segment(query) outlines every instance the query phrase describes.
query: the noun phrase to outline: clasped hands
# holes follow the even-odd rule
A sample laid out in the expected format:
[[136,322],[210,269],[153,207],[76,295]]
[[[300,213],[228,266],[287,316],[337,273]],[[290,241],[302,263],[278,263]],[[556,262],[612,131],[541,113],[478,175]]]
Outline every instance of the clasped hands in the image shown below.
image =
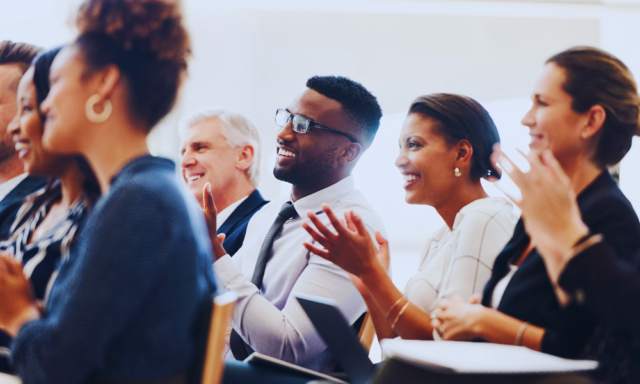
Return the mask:
[[31,320],[34,320],[40,317],[40,312],[36,303],[30,282],[23,272],[22,264],[14,260],[11,255],[4,253],[0,253],[0,328],[7,332],[10,336],[15,337],[23,324]]

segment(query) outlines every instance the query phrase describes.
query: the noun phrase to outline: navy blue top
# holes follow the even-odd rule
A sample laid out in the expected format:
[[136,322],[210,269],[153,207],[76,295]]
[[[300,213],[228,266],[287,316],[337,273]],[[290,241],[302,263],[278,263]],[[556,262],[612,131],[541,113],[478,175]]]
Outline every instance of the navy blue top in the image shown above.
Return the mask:
[[238,206],[219,228],[217,233],[226,235],[223,245],[226,252],[232,257],[242,245],[245,237],[247,227],[251,217],[265,205],[269,202],[265,200],[257,189],[256,189]]
[[170,160],[145,156],[131,161],[112,179],[109,193],[97,202],[69,259],[61,265],[57,279],[50,293],[44,318],[24,324],[14,342],[12,350],[13,365],[25,384],[74,384],[78,383],[158,380],[187,372],[200,344],[193,330],[201,321],[197,315],[211,300],[216,288],[211,263],[211,248],[202,212],[186,189],[175,177],[175,165]]
[[[573,304],[565,308],[561,308],[558,302],[543,260],[535,247],[521,264],[507,286],[497,309],[501,312],[545,329],[541,348],[543,352],[569,358],[577,358],[582,354],[598,323],[598,316],[582,307]],[[584,222],[592,232],[603,234],[606,242],[615,249],[620,258],[629,259],[640,246],[640,223],[631,205],[608,172],[604,171],[576,198]],[[516,226],[513,237],[498,256],[495,261],[491,277],[484,289],[482,304],[489,307],[495,285],[509,272],[509,263],[521,256],[529,244],[530,239],[525,230],[521,219]]]

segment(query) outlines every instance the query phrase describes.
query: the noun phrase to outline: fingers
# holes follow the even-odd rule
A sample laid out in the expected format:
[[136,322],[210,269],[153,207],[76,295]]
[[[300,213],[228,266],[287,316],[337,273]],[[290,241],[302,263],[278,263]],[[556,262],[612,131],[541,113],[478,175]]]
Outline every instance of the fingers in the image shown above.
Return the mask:
[[496,187],[509,199],[517,206],[521,209],[523,208],[520,205],[522,200],[514,196],[500,185],[500,183],[494,183],[495,188]]
[[218,241],[222,244],[224,241],[226,237],[226,234],[222,233],[224,234],[221,234],[217,235]]
[[[306,214],[314,225],[317,231],[326,239],[330,240],[334,240],[337,236],[326,227],[320,220],[315,213],[310,211]],[[307,229],[308,223],[303,223],[303,228]],[[314,237],[317,242],[319,240]],[[311,234],[309,230],[306,231]],[[321,243],[324,247],[324,243]]]
[[350,212],[351,219],[355,226],[359,235],[364,236],[368,236],[368,232],[364,223],[361,217],[357,213],[352,210]]
[[470,297],[469,302],[471,304],[479,304],[481,299],[481,295],[477,293],[475,293]]
[[208,213],[217,213],[212,193],[211,186],[210,182],[206,182],[204,187],[203,190],[203,211],[204,211]]
[[357,233],[357,229],[354,222],[353,222],[351,218],[351,214],[352,210],[347,210],[349,211],[345,211],[344,214],[345,219],[347,228],[354,233]]
[[302,222],[302,226],[311,236],[315,241],[319,243],[326,248],[330,245],[330,243],[327,238],[326,238],[315,230],[308,223]]
[[521,188],[525,183],[524,173],[518,168],[516,164],[512,162],[510,158],[502,151],[500,158],[498,162],[504,170],[511,178],[517,186]]
[[[493,151],[490,157],[491,164],[493,164],[495,169],[501,174],[500,167],[495,166],[500,162],[500,158],[502,154],[501,148],[499,143],[495,143],[493,147]],[[493,177],[489,178],[492,179],[496,179],[497,181],[497,178]],[[492,181],[494,180],[489,180]]]
[[389,269],[390,260],[389,245],[388,241],[383,237],[379,231],[376,231],[375,234],[376,241],[378,242],[379,246],[378,256],[380,261],[387,270]]
[[336,216],[333,212],[328,204],[322,204],[322,206],[323,210],[329,219],[332,225],[336,231],[339,235],[343,235],[346,234],[347,229],[345,227],[342,223]]
[[315,246],[305,242],[304,241],[303,245],[306,249],[312,253],[324,258],[330,261],[330,253],[326,250],[315,247]]

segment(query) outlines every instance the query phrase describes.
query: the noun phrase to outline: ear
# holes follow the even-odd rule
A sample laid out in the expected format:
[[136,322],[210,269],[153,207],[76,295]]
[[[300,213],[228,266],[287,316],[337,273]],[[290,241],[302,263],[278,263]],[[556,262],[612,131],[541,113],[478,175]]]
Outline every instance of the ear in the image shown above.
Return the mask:
[[594,105],[586,112],[587,122],[580,134],[582,138],[587,139],[592,137],[598,133],[602,127],[606,119],[606,110],[600,105]]
[[355,161],[358,159],[362,151],[362,147],[360,143],[351,142],[344,150],[340,156],[338,160],[342,165],[346,165]]
[[236,169],[243,171],[246,171],[252,164],[254,160],[255,155],[255,151],[253,147],[249,145],[245,145],[242,149],[238,154],[236,165]]
[[105,99],[109,98],[113,92],[120,78],[120,72],[117,66],[113,65],[109,65],[103,69],[99,71],[95,74],[98,78],[98,87],[95,92],[100,95]]
[[473,147],[468,140],[464,139],[458,142],[454,147],[456,151],[456,163],[457,167],[467,169],[467,164],[471,164],[473,151]]

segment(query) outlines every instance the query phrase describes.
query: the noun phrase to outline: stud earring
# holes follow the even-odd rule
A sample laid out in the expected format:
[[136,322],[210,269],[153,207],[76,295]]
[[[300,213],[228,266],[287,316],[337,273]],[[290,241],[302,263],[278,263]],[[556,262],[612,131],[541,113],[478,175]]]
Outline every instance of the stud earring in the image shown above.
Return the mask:
[[587,132],[583,132],[582,134],[582,138],[585,139],[587,138]]
[[454,170],[454,174],[456,177],[460,177],[462,174],[460,170],[458,170],[460,169],[456,167]]

